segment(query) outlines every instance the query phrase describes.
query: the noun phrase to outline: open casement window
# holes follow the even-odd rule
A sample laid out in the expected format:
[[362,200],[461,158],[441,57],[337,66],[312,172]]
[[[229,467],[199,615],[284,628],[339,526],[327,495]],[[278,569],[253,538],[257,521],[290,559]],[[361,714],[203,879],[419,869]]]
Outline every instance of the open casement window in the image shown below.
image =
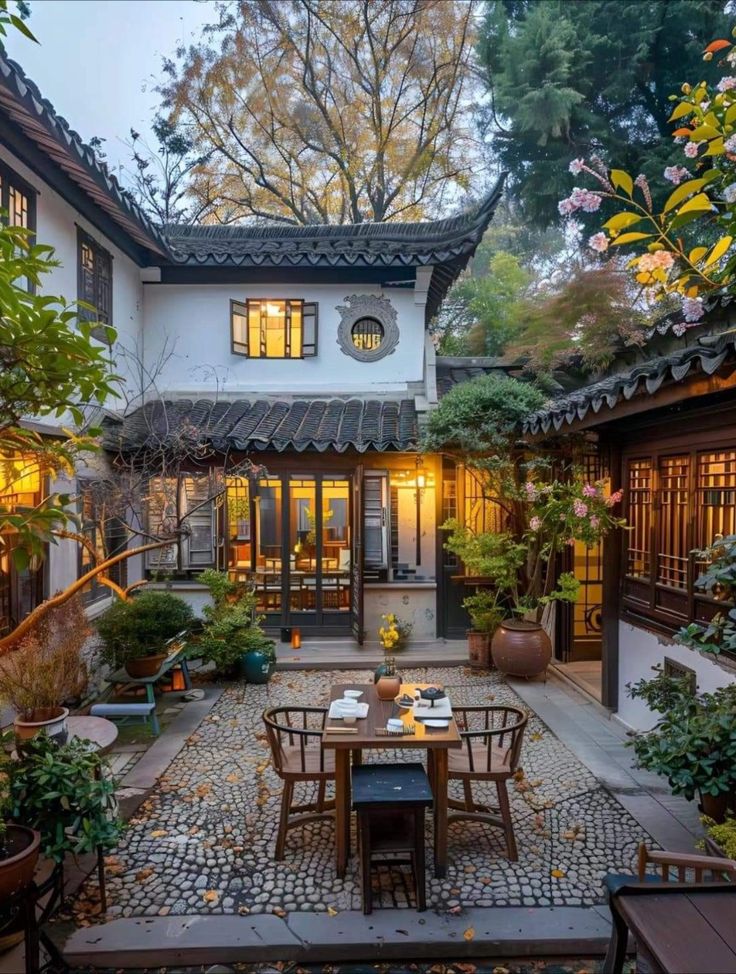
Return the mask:
[[[79,309],[79,317],[86,321],[98,321],[101,326],[112,324],[112,255],[85,232],[78,227],[78,299],[92,306],[94,310],[83,307]],[[94,337],[101,341],[107,341],[103,328],[93,330]]]
[[[128,535],[124,523],[117,517],[108,515],[100,499],[100,495],[95,482],[79,482],[81,532],[89,542],[90,548],[80,544],[78,551],[78,577],[82,577],[95,567],[98,563],[127,549]],[[86,605],[111,595],[111,589],[104,585],[96,578],[83,590],[82,597]],[[111,566],[106,573],[110,580],[124,588],[127,584],[127,562],[123,561]]]
[[244,302],[231,301],[231,336],[233,353],[253,358],[295,359],[317,356],[318,318],[318,303],[294,299],[248,299]]
[[217,516],[216,501],[218,491],[212,477],[206,473],[194,473],[171,477],[152,478],[149,484],[147,503],[148,530],[151,535],[158,536],[170,533],[180,524],[183,533],[179,541],[163,548],[147,552],[146,567],[151,572],[183,572],[196,571],[215,566],[215,532]]
[[626,517],[630,528],[626,533],[623,593],[624,608],[633,615],[650,620],[661,629],[672,631],[691,621],[707,621],[723,605],[696,588],[695,583],[704,566],[697,561],[693,551],[710,546],[718,535],[736,533],[736,449],[718,449],[669,451],[629,457],[625,466]]

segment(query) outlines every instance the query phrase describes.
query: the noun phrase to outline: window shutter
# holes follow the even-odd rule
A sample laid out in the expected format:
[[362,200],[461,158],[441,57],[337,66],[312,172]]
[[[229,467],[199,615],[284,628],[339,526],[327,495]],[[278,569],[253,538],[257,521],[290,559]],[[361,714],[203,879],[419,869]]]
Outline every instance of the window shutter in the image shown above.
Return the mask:
[[292,322],[292,302],[287,300],[284,304],[285,308],[284,323],[284,358],[291,358]]
[[364,478],[364,562],[365,578],[375,580],[387,580],[387,563],[386,486],[386,477],[382,474],[378,475],[366,474]]
[[207,475],[184,477],[183,484],[183,495],[181,502],[185,519],[184,523],[189,528],[189,532],[182,547],[182,568],[189,569],[210,567],[214,565],[215,513],[210,489],[211,483]]
[[249,333],[248,324],[248,313],[246,304],[231,300],[230,302],[231,320],[231,345],[233,354],[248,356],[249,354],[248,337]]
[[303,357],[313,357],[317,355],[318,323],[318,304],[315,302],[305,302],[303,305],[303,315],[302,324],[303,332],[302,353]]

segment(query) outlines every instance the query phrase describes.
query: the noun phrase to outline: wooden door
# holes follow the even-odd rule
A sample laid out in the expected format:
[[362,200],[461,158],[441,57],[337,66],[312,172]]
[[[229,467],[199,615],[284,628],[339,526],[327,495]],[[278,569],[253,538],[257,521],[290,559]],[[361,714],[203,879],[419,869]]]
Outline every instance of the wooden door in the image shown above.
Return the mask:
[[363,583],[364,579],[363,565],[364,557],[363,532],[364,528],[363,515],[363,465],[359,464],[354,471],[353,480],[352,505],[352,536],[351,569],[352,575],[351,598],[351,624],[353,634],[359,645],[363,644],[364,636]]

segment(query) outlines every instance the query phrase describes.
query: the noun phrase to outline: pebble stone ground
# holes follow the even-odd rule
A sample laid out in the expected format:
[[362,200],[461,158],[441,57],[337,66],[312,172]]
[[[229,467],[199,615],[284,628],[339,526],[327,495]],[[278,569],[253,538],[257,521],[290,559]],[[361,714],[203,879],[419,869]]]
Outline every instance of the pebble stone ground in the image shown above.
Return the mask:
[[[354,857],[344,881],[335,877],[332,823],[322,822],[289,833],[285,862],[272,859],[282,786],[271,766],[260,714],[266,706],[325,704],[331,683],[366,682],[371,676],[362,670],[335,672],[302,671],[276,674],[269,686],[229,685],[130,823],[119,849],[108,861],[109,916],[227,913],[255,914],[360,909],[359,875]],[[520,861],[506,861],[500,832],[468,821],[450,826],[450,862],[446,879],[436,880],[428,870],[428,904],[436,910],[457,912],[464,907],[590,905],[604,902],[601,878],[606,872],[631,872],[639,842],[649,836],[537,717],[531,714],[522,754],[524,777],[510,788]],[[523,704],[497,673],[479,675],[459,668],[422,668],[403,672],[406,681],[443,683],[455,704]],[[404,908],[414,905],[411,879],[400,867],[385,868],[374,877],[374,907]],[[428,821],[427,846],[431,863],[431,825]],[[381,751],[374,751],[366,760],[381,760]]]

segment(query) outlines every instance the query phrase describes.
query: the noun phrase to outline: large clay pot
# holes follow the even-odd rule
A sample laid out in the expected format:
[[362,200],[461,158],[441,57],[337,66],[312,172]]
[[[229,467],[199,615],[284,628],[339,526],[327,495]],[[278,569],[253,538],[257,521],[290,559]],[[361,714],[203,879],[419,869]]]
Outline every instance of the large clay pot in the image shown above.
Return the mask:
[[163,662],[167,659],[167,654],[165,653],[128,660],[125,664],[125,668],[128,674],[135,679],[155,676],[159,671]]
[[37,708],[21,717],[16,717],[14,721],[14,731],[16,740],[19,745],[40,733],[44,733],[61,744],[66,742],[68,734],[66,721],[69,715],[69,710],[63,706],[45,708]]
[[4,841],[6,857],[0,857],[0,904],[6,901],[12,894],[17,893],[30,885],[38,858],[40,845],[40,836],[38,832],[24,826],[8,824]]
[[469,664],[471,668],[478,669],[489,669],[491,665],[490,654],[490,647],[491,637],[489,633],[481,632],[477,632],[470,630],[467,632],[468,642]]
[[259,651],[253,651],[242,655],[240,662],[240,673],[247,683],[254,684],[265,684],[269,682],[271,676],[275,669],[275,661],[269,656]]
[[536,676],[545,672],[552,656],[551,642],[549,636],[540,624],[524,620],[508,619],[501,624],[494,635],[491,646],[493,663],[504,674],[528,678]]
[[384,675],[379,677],[375,684],[375,687],[378,698],[383,701],[393,700],[399,695],[401,687],[401,677],[397,674],[392,675]]
[[724,822],[727,816],[729,796],[726,792],[715,796],[708,794],[701,793],[699,807],[701,812],[709,818],[713,819],[716,823],[720,824]]

